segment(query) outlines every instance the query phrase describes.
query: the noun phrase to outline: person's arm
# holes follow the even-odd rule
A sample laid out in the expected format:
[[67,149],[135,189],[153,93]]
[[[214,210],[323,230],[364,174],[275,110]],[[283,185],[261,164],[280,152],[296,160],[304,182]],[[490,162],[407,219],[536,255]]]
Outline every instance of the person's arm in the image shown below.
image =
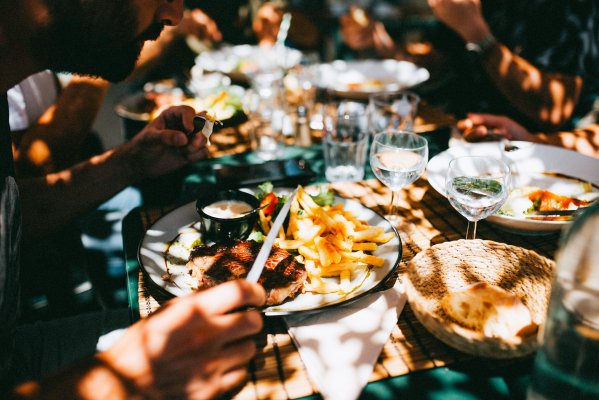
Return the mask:
[[505,116],[494,115],[490,114],[469,114],[467,118],[458,122],[458,127],[467,141],[474,142],[496,140],[503,138],[510,140],[519,140],[552,145],[561,147],[577,151],[583,154],[599,158],[599,123],[584,129],[578,129],[573,131],[569,131],[546,133],[532,133],[515,121]]
[[363,9],[352,6],[347,14],[340,17],[340,26],[342,38],[348,47],[359,52],[374,49],[380,57],[402,59],[407,60],[411,57],[398,46],[388,33],[383,23],[372,19]]
[[482,56],[481,61],[486,71],[495,83],[499,91],[505,95],[516,109],[542,126],[554,130],[570,118],[579,99],[583,83],[583,79],[579,76],[543,71],[524,59],[515,54],[505,46],[493,40],[491,31],[482,14],[480,0],[428,0],[430,5],[436,17],[459,35],[467,43],[478,43],[491,40],[492,43]]
[[23,227],[24,239],[30,240],[50,233],[67,222],[98,205],[127,186],[147,177],[154,177],[168,173],[190,162],[198,160],[206,155],[206,138],[199,133],[189,142],[185,133],[192,131],[195,112],[191,107],[181,106],[168,109],[139,133],[135,138],[119,147],[80,163],[69,169],[39,178],[20,179],[18,183],[22,201]]
[[144,46],[136,64],[136,68],[128,78],[129,81],[142,81],[153,72],[169,62],[168,58],[174,56],[173,54],[177,49],[177,45],[185,40],[189,36],[207,45],[222,42],[222,34],[216,22],[208,15],[200,9],[194,8],[195,9],[185,10],[182,20],[177,26],[166,26],[157,41],[147,41]]
[[249,306],[261,307],[265,302],[265,291],[260,285],[239,280],[226,283],[207,290],[171,301],[156,313],[128,328],[124,335],[108,350],[91,358],[84,360],[38,382],[27,382],[15,388],[11,397],[16,399],[73,398],[82,399],[183,398],[209,399],[224,393],[238,386],[246,379],[248,363],[255,354],[256,345],[252,337],[262,330],[262,316],[258,310],[234,311]]
[[92,125],[104,99],[109,83],[101,79],[86,77],[73,76],[68,85],[63,88],[56,101],[40,118],[37,122],[24,131],[19,132],[19,142],[15,152],[15,165],[18,176],[38,176],[65,168],[77,162],[83,140],[91,130]]

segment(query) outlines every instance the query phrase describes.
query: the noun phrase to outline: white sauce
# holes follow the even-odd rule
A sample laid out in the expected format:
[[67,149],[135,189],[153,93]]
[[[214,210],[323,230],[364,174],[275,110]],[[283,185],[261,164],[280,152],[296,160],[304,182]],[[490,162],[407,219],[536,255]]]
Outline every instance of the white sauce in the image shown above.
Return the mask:
[[248,203],[242,201],[232,200],[222,200],[211,204],[203,208],[204,213],[217,218],[227,219],[240,217],[249,212],[254,208]]

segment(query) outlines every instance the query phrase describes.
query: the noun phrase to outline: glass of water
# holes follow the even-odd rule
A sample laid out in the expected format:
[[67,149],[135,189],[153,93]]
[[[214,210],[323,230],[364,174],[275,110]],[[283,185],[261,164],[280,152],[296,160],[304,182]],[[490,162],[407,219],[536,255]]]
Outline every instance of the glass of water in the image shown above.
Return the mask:
[[599,245],[599,203],[592,206],[576,219],[563,237],[557,259],[556,274],[553,284],[547,319],[543,328],[531,383],[528,393],[528,400],[547,399],[599,399],[599,253],[597,249]]
[[417,180],[425,169],[428,159],[428,144],[425,138],[411,132],[403,131],[388,130],[376,134],[373,139],[370,152],[370,166],[376,177],[391,190],[392,194],[388,217],[392,219],[396,218],[396,213],[400,190],[407,185]]
[[446,177],[446,194],[451,205],[468,220],[468,226],[466,234],[466,239],[476,239],[477,222],[496,212],[508,198],[510,185],[510,170],[506,163],[500,160],[489,157],[466,156],[456,158],[450,161]]
[[418,110],[418,106],[420,102],[420,97],[415,93],[408,91],[400,91],[398,92],[384,92],[371,95],[369,99],[370,128],[371,132],[380,132],[384,130],[390,129],[411,131],[413,129]]
[[364,110],[364,106],[358,103],[350,102],[342,102],[335,105],[328,111],[323,119],[323,147],[325,163],[325,175],[328,181],[332,182],[341,181],[358,181],[363,179],[369,139],[368,128],[368,118]]

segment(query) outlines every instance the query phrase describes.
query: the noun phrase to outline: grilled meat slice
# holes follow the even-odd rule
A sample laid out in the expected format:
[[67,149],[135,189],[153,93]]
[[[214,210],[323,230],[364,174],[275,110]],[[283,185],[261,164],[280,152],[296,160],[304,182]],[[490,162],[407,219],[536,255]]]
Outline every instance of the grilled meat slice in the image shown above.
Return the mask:
[[[198,289],[205,289],[227,281],[246,277],[262,245],[253,241],[232,240],[227,242],[207,246],[201,245],[194,248],[191,252],[187,266],[191,275],[198,280]],[[294,256],[285,250],[277,248],[273,248],[258,282],[267,290],[267,305],[279,304],[289,297],[294,297],[302,288],[307,275],[303,264],[298,263]]]

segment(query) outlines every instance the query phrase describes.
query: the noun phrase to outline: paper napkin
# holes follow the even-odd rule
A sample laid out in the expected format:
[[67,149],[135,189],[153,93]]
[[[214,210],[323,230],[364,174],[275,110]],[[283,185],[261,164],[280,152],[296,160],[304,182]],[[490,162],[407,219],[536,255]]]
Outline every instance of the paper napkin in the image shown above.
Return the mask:
[[296,345],[310,377],[322,395],[327,400],[354,400],[358,397],[371,376],[375,363],[390,335],[406,302],[406,296],[401,283],[397,282],[394,287],[385,291],[374,293],[350,304],[321,312],[304,316],[291,316],[285,318],[290,334]]

